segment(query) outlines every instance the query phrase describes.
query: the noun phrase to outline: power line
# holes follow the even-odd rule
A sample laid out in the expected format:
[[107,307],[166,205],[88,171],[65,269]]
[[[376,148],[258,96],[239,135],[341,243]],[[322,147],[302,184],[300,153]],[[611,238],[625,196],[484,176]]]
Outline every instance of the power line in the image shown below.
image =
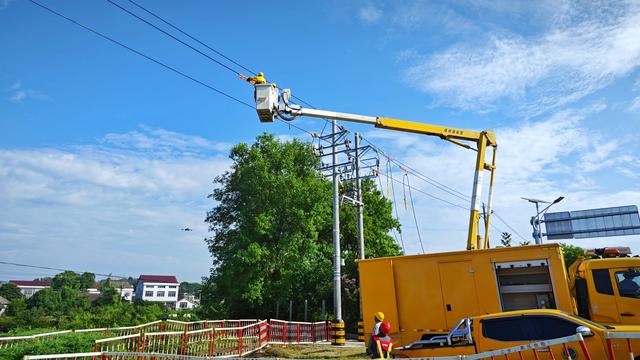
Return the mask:
[[524,241],[529,241],[525,238],[519,233],[503,219],[496,213],[494,211],[493,215],[495,215],[497,219],[501,221],[504,224],[513,232],[517,235]]
[[[68,271],[80,274],[89,271],[77,271],[66,269],[57,268],[44,266],[40,266],[27,264],[16,263],[12,262],[0,261],[0,264],[16,266],[22,267],[42,269],[48,270],[61,271]],[[93,274],[99,276],[109,277],[113,278],[128,279],[128,277],[124,276],[114,275],[110,274],[92,273]]]
[[210,60],[227,69],[235,74],[239,74],[239,72],[223,63],[213,58],[207,54],[194,47],[150,22],[127,9],[112,0],[104,0],[116,7],[141,21],[173,39],[193,50]]
[[405,176],[407,180],[407,184],[408,188],[412,211],[417,233],[419,240],[422,252],[424,255],[424,247],[419,228],[416,214],[414,205],[414,201],[412,196],[411,187],[409,181],[409,175],[405,172]]
[[178,74],[203,86],[239,103],[253,109],[253,106],[218,89],[191,76],[173,67],[153,58],[118,41],[87,26],[80,23],[75,20],[64,15],[34,0],[28,0],[32,3],[48,11],[53,14],[66,20],[73,24],[93,33],[140,56]]
[[151,11],[132,0],[128,0],[128,1],[144,11],[178,31],[203,46],[221,56],[227,60],[240,67],[245,70],[254,75],[257,73],[251,70],[239,63],[228,57],[221,52],[215,49],[183,30]]
[[470,201],[472,199],[470,197],[428,176],[423,174],[419,171],[404,163],[388,154],[388,153],[372,143],[371,141],[364,137],[362,137],[364,141],[390,161],[395,163],[398,166],[403,169],[407,172],[411,172],[413,174],[418,178],[441,190],[461,199],[466,201]]
[[[468,210],[468,208],[464,206],[457,204],[454,203],[444,199],[417,188],[411,186],[411,189],[437,200],[443,202],[447,204],[464,210]],[[391,179],[394,183],[395,182],[401,183],[401,181],[393,178],[393,177],[380,173],[380,175],[384,176]]]

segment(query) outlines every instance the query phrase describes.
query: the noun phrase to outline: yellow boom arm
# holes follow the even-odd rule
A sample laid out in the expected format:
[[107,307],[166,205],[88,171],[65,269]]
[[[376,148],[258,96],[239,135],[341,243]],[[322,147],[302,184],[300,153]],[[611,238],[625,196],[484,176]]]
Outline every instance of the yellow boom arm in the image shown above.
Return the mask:
[[[377,117],[304,108],[296,105],[289,105],[290,90],[286,89],[280,94],[277,88],[269,84],[256,85],[256,109],[261,122],[273,122],[277,116],[304,116],[333,119],[373,125],[378,128],[436,136],[458,145],[477,152],[470,212],[467,246],[468,250],[488,248],[490,219],[495,168],[497,144],[494,133],[490,131],[475,131],[382,117]],[[484,218],[485,224],[485,236],[483,242],[478,234],[481,200],[482,182],[484,170],[490,171],[490,182],[486,213]],[[487,147],[492,147],[493,151],[491,164],[485,161]],[[476,143],[475,148],[467,142]]]

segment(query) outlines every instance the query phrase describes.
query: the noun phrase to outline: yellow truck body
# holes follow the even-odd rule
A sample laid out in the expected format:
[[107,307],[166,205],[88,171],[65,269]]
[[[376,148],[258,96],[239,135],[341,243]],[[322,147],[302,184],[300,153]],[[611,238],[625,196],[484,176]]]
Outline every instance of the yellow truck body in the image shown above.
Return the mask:
[[[368,259],[359,261],[360,283],[365,331],[369,333],[374,325],[373,313],[381,311],[392,325],[394,342],[398,347],[416,340],[427,339],[436,334],[445,334],[463,318],[488,314],[529,309],[556,309],[578,315],[576,303],[570,291],[563,256],[559,244],[549,244],[499,248]],[[599,308],[612,306],[605,302],[598,306],[599,298],[591,299],[590,305]],[[640,299],[630,299],[637,303]],[[637,265],[640,259],[634,258]]]
[[[583,335],[584,343],[592,359],[609,359],[606,333],[626,332],[638,334],[640,330],[640,326],[604,326],[584,319],[568,313],[556,310],[524,310],[477,316],[469,319],[469,336],[460,337],[450,343],[435,341],[431,343],[415,343],[403,348],[394,348],[394,358],[428,358],[440,356],[453,356],[479,354],[484,352],[520,346],[540,341],[550,340],[574,335],[579,331],[578,327],[586,328],[590,331]],[[536,350],[527,350],[518,355],[514,354],[507,358],[518,358],[527,360],[548,359],[567,359],[565,349],[562,345],[559,344]],[[640,349],[640,339],[631,339],[629,343],[623,339],[611,341],[612,349],[616,359],[630,359],[629,344],[632,349]],[[577,342],[564,344],[574,359],[584,359],[583,351]],[[633,356],[631,360],[640,358]]]

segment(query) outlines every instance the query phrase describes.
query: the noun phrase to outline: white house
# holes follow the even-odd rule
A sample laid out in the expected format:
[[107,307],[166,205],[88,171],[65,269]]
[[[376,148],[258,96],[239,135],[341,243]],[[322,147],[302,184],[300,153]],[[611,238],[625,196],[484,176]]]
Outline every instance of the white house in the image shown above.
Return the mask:
[[192,309],[200,305],[198,303],[193,297],[182,297],[177,301],[176,305],[176,309]]
[[121,299],[126,301],[131,302],[133,298],[133,294],[134,290],[133,286],[126,281],[127,280],[114,280],[113,282],[112,280],[112,284],[120,293]]
[[[129,302],[131,302],[133,298],[133,294],[134,290],[133,286],[125,280],[111,280],[111,284],[119,293],[122,300]],[[96,282],[91,287],[87,289],[88,295],[98,295],[102,294],[102,283]]]
[[10,280],[9,283],[15,285],[19,288],[21,292],[26,298],[30,298],[32,296],[37,292],[45,288],[50,288],[50,282],[46,281],[37,281],[15,280]]
[[136,300],[159,302],[163,303],[172,308],[175,308],[178,300],[178,292],[179,284],[175,276],[159,275],[140,275],[135,291]]

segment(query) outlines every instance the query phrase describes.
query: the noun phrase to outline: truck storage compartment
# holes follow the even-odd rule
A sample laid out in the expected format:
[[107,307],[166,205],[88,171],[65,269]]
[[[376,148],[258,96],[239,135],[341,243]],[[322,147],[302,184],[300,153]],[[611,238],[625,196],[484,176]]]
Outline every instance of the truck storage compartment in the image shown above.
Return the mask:
[[541,308],[556,308],[549,270],[548,261],[545,259],[541,260],[537,260],[510,262],[496,262],[494,265],[502,309],[502,311],[508,311]]

